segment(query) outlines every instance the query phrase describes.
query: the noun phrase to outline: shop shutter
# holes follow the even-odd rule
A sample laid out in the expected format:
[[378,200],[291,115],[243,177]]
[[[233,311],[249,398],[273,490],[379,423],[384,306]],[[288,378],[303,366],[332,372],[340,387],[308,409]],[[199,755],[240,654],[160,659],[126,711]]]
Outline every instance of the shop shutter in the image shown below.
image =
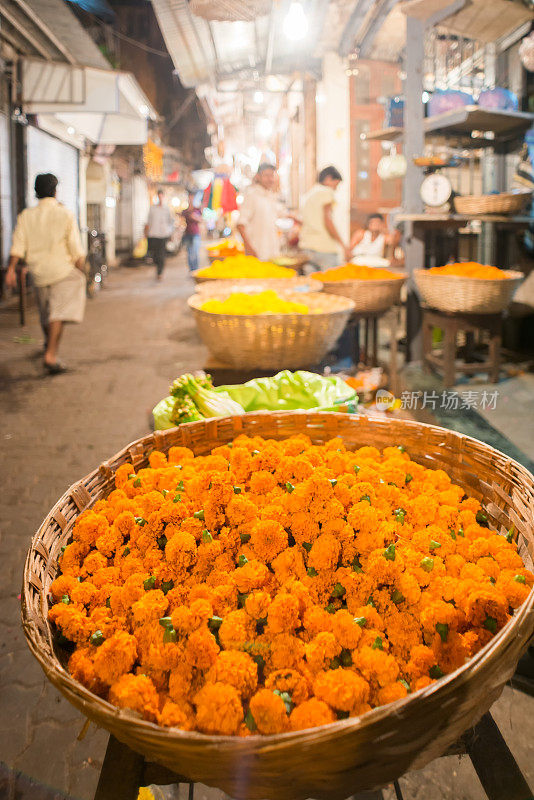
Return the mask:
[[57,199],[73,212],[78,220],[79,216],[79,157],[77,149],[66,143],[33,126],[29,126],[27,130],[27,206],[35,205],[34,183],[36,175],[40,173],[53,173],[58,179]]
[[13,220],[11,198],[11,171],[9,139],[9,119],[6,114],[0,113],[0,256],[3,264],[7,263],[11,242],[11,237],[13,226]]

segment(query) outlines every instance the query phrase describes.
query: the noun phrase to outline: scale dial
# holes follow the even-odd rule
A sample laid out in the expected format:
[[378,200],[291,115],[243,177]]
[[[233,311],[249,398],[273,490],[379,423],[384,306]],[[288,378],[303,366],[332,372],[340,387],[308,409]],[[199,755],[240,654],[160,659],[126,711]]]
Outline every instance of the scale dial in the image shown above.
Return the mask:
[[426,205],[432,207],[439,207],[444,205],[450,199],[452,192],[452,187],[450,181],[445,175],[439,173],[435,173],[427,176],[422,182],[420,191],[421,197]]

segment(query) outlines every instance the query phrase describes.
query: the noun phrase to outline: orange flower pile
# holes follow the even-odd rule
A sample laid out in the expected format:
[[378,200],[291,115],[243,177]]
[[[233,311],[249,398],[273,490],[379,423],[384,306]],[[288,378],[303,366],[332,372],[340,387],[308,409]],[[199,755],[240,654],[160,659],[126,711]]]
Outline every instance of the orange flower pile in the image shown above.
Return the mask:
[[406,696],[459,667],[493,637],[528,596],[534,577],[523,565],[511,533],[506,537],[489,530],[483,509],[441,470],[430,470],[412,461],[402,447],[346,449],[339,438],[317,447],[303,434],[280,442],[242,436],[200,458],[184,446],[150,454],[150,467],[136,470],[126,463],[116,471],[114,492],[78,517],[72,538],[60,558],[61,574],[51,585],[50,619],[73,649],[69,662],[70,674],[93,692],[160,725],[223,735],[271,734],[308,728],[363,713]]
[[383,268],[376,268],[349,263],[342,266],[329,269],[311,274],[311,277],[317,280],[330,281],[363,280],[374,280],[399,279],[404,276]]
[[462,262],[445,265],[441,267],[433,267],[427,271],[432,274],[443,275],[452,275],[472,278],[498,280],[506,279],[507,275],[500,269],[496,267],[488,265],[483,265],[476,262]]

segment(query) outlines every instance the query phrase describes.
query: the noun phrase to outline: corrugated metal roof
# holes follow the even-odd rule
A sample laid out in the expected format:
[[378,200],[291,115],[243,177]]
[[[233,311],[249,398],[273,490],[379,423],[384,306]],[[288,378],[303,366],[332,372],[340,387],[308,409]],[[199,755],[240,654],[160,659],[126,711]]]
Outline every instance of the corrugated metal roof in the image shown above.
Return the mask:
[[209,23],[204,19],[191,13],[187,0],[152,0],[159,24],[167,46],[183,84],[189,87],[193,87],[245,71],[263,70],[266,62],[270,30],[274,30],[272,56],[273,67],[283,64],[285,69],[306,68],[308,61],[313,58],[318,37],[324,22],[324,15],[329,0],[310,0],[307,11],[310,23],[310,36],[303,42],[289,42],[281,33],[283,17],[286,11],[284,4],[274,4],[272,14],[258,18],[253,22],[237,21],[230,22],[214,21]]
[[100,51],[95,43],[63,0],[16,0],[13,4],[30,17],[34,17],[33,21],[58,49],[67,61],[81,65],[109,69],[109,63]]

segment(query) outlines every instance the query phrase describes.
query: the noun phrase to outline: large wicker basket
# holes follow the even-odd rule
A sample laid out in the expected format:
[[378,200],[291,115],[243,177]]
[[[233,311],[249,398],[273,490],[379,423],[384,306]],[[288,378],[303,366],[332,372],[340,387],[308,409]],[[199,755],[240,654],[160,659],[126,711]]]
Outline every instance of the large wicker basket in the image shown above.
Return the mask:
[[474,278],[452,275],[441,275],[424,270],[415,270],[414,275],[416,285],[425,304],[436,309],[453,313],[499,313],[506,309],[512,300],[512,296],[524,277],[521,272],[510,270],[503,270],[503,278],[495,280]]
[[[354,304],[350,299],[331,296],[320,293],[306,295],[305,300],[301,293],[283,292],[284,299],[304,303],[312,309],[320,309],[319,313],[301,314],[273,314],[239,315],[217,314],[204,311],[200,308],[207,299],[207,294],[196,294],[189,298],[188,303],[194,314],[198,330],[203,342],[215,357],[235,368],[273,370],[301,368],[318,364],[334,345],[341,334],[354,308]],[[220,292],[209,299],[223,299],[229,292]]]
[[[270,282],[274,281],[278,283],[285,281],[295,280],[298,276],[295,270],[292,270],[292,274],[286,278],[218,278],[217,281],[225,281],[234,283],[242,281],[245,282],[255,281],[257,280],[263,282],[269,281]],[[213,282],[214,278],[199,274],[203,270],[194,270],[191,274],[196,284],[200,284],[209,282]]]
[[361,280],[327,281],[320,276],[316,279],[322,283],[324,292],[350,298],[355,304],[355,312],[358,313],[386,311],[399,301],[402,288],[406,280],[405,276],[399,274],[397,278],[374,280]]
[[242,739],[163,729],[128,711],[116,709],[70,677],[53,645],[52,631],[47,620],[49,587],[58,570],[57,561],[62,546],[68,542],[78,514],[112,491],[114,471],[128,460],[138,469],[146,465],[149,453],[155,448],[167,451],[171,445],[186,446],[201,455],[243,433],[279,439],[303,432],[318,444],[340,435],[348,447],[404,445],[413,459],[428,467],[444,469],[467,493],[483,501],[492,527],[503,533],[514,525],[518,535],[519,552],[528,566],[534,551],[534,477],[518,463],[481,442],[452,431],[408,421],[388,420],[318,412],[262,412],[194,423],[147,436],[128,446],[85,478],[71,486],[46,517],[31,544],[25,565],[22,604],[23,625],[29,646],[50,680],[81,712],[134,749],[190,779],[220,788],[239,800],[298,800],[309,797],[340,800],[350,794],[388,783],[410,769],[420,767],[441,754],[490,708],[515,670],[515,666],[534,629],[534,591],[509,622],[476,656],[455,672],[404,699],[357,717],[295,733]]
[[454,201],[455,211],[459,214],[473,215],[496,214],[512,214],[520,212],[532,197],[532,192],[528,191],[521,191],[517,192],[505,192],[497,194],[483,195],[475,195],[455,196]]

